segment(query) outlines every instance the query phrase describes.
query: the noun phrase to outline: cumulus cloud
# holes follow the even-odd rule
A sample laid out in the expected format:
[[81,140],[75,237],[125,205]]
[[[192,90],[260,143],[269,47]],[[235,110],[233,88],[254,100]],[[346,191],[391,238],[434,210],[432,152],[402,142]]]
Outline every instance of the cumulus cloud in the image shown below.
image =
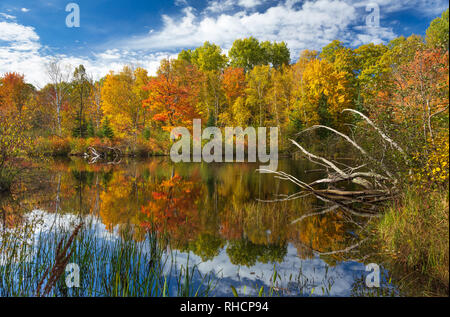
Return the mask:
[[228,12],[237,9],[253,9],[261,5],[264,2],[261,0],[213,0],[208,2],[208,7],[204,10],[207,12],[215,13],[219,13]]
[[28,12],[31,10],[27,8],[21,8],[21,11],[24,12]]
[[9,71],[14,71],[26,74],[28,80],[30,81],[40,79],[35,75],[42,71],[42,63],[43,59],[40,54],[41,46],[39,39],[40,39],[33,27],[25,26],[19,24],[7,17],[5,21],[0,21],[0,43],[5,43],[5,45],[0,45],[0,74]]
[[[82,63],[97,78],[103,76],[110,70],[117,71],[127,64],[148,68],[149,74],[154,74],[161,60],[167,57],[174,57],[181,49],[197,47],[208,41],[218,44],[226,51],[231,47],[235,39],[253,36],[260,40],[285,41],[290,49],[294,61],[304,49],[320,49],[337,38],[347,45],[354,46],[372,42],[377,43],[387,42],[396,36],[392,28],[383,25],[383,18],[390,13],[405,10],[432,17],[440,14],[449,4],[443,0],[307,0],[282,0],[270,6],[262,0],[211,0],[204,9],[197,9],[191,6],[189,0],[175,0],[175,4],[179,6],[180,16],[161,15],[162,27],[142,35],[133,36],[104,43],[99,47],[93,48],[93,52],[88,56],[58,55],[63,62],[75,66]],[[45,66],[54,55],[42,44],[39,36],[33,27],[19,24],[15,16],[0,12],[0,73],[15,71],[24,73],[29,82],[42,85],[46,83]],[[367,15],[366,6],[371,3],[379,4],[381,20],[381,27],[368,27],[364,19]],[[21,8],[24,12],[29,9]]]
[[262,1],[260,0],[239,0],[238,3],[241,6],[247,8],[253,8],[258,6],[262,4]]
[[262,12],[255,12],[244,10],[239,10],[232,13],[223,12],[239,3],[248,7],[258,5],[259,0],[242,0],[238,2],[231,0],[212,2],[206,10],[219,13],[215,16],[199,13],[192,7],[182,8],[183,17],[176,19],[166,15],[162,16],[164,26],[159,32],[155,32],[131,39],[126,39],[119,42],[119,46],[155,51],[160,50],[174,50],[187,47],[195,47],[201,45],[206,41],[211,41],[221,46],[225,49],[229,49],[236,38],[253,36],[261,40],[279,41],[283,40],[288,44],[294,58],[298,56],[301,50],[308,48],[313,49],[319,49],[335,39],[339,39],[348,44],[370,42],[385,42],[395,37],[394,32],[389,28],[367,29],[363,27],[356,27],[364,23],[356,7],[347,1],[324,0],[300,2],[295,0],[289,0],[273,6]]
[[172,53],[160,52],[151,53],[139,51],[131,51],[124,49],[108,49],[102,52],[96,53],[91,56],[77,56],[60,54],[56,55],[49,54],[47,48],[42,46],[40,42],[40,38],[33,27],[21,25],[16,22],[14,17],[9,17],[4,14],[0,14],[0,76],[4,73],[13,71],[24,74],[27,81],[33,84],[37,87],[41,87],[49,82],[46,73],[46,65],[55,57],[60,60],[63,65],[74,67],[83,64],[94,79],[98,79],[107,74],[110,70],[119,71],[125,65],[130,65],[147,69],[151,75],[155,73],[162,59],[169,57],[173,57]]

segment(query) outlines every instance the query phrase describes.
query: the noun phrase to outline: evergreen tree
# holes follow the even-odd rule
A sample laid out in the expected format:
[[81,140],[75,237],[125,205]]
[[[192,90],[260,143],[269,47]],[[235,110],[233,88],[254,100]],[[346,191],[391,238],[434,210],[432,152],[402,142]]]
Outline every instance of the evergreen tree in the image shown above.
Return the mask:
[[87,124],[86,131],[87,137],[95,137],[95,133],[94,124],[92,120],[93,119],[90,119]]
[[108,117],[105,117],[105,120],[102,127],[101,131],[101,135],[110,139],[114,138],[114,133],[110,125]]
[[88,135],[88,128],[85,120],[78,114],[77,114],[75,118],[75,125],[73,129],[72,130],[72,135],[73,137],[86,138]]

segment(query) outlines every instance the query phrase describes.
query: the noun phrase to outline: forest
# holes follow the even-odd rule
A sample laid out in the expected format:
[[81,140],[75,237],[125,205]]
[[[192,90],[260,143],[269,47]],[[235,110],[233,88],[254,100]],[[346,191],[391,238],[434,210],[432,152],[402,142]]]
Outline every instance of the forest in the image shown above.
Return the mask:
[[[350,136],[373,160],[373,171],[381,167],[395,178],[396,195],[382,208],[383,216],[374,226],[376,238],[389,249],[399,253],[397,261],[412,270],[425,272],[439,288],[448,290],[449,241],[448,234],[449,132],[449,9],[430,23],[424,37],[417,35],[396,38],[386,44],[365,44],[352,49],[336,39],[318,51],[308,49],[298,53],[299,57],[293,64],[290,50],[285,42],[260,41],[252,37],[236,40],[226,55],[219,45],[208,42],[194,49],[181,51],[176,58],[162,60],[155,76],[139,66],[128,65],[119,71],[111,71],[99,80],[94,79],[83,65],[76,66],[64,65],[57,59],[46,65],[48,82],[43,88],[37,88],[25,81],[24,75],[13,72],[1,75],[0,80],[0,193],[14,192],[15,183],[23,171],[31,166],[30,161],[58,157],[89,155],[89,149],[114,148],[124,157],[168,156],[172,142],[169,136],[174,127],[192,128],[193,119],[201,119],[203,127],[279,127],[279,155],[290,156],[302,155],[291,139],[322,155],[345,155],[357,157],[359,152],[348,147],[335,131]],[[180,181],[176,176],[167,183],[163,183],[157,192],[164,192],[164,186],[176,187],[182,193],[184,188],[175,184]],[[161,211],[160,200],[155,199],[153,209]],[[363,114],[372,125],[358,114]],[[372,162],[360,161],[369,166]]]

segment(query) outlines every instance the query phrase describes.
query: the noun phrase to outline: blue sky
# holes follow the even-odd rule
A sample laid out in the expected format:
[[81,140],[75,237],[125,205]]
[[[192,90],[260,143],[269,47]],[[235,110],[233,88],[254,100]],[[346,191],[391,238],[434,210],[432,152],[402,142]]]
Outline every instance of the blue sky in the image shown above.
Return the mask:
[[[25,74],[27,80],[38,86],[43,86],[47,80],[45,74],[45,64],[54,57],[58,57],[65,63],[74,66],[83,63],[94,77],[104,76],[109,70],[118,70],[126,64],[145,67],[151,74],[155,72],[162,58],[173,56],[182,49],[196,47],[208,40],[220,45],[226,53],[236,38],[254,36],[261,40],[286,41],[291,51],[291,55],[294,61],[303,49],[319,49],[336,38],[353,47],[370,42],[381,43],[401,35],[408,36],[413,33],[423,35],[431,20],[448,7],[448,1],[438,0],[373,0],[369,1],[335,0],[210,0],[180,0],[158,1],[141,0],[129,1],[101,0],[0,0],[0,74],[9,71],[17,71]],[[65,23],[68,13],[64,10],[71,1],[79,5],[80,11],[80,28],[68,28]],[[377,3],[380,15],[380,26],[368,28],[365,18],[372,13],[372,9],[367,12],[365,7],[370,3]]]

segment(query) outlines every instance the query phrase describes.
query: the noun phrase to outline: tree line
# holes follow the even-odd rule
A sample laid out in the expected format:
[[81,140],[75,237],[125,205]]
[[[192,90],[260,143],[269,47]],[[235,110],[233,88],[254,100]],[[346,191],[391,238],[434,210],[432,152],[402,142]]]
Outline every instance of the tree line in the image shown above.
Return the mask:
[[[27,122],[27,131],[35,140],[50,140],[60,147],[63,139],[84,147],[86,139],[125,145],[132,151],[142,147],[151,153],[167,151],[169,139],[168,132],[175,126],[191,126],[193,118],[200,118],[205,126],[268,126],[279,127],[281,138],[280,150],[287,151],[291,149],[286,139],[297,137],[298,131],[319,124],[347,132],[355,122],[355,117],[341,110],[348,108],[363,112],[408,142],[413,140],[416,147],[428,146],[430,140],[439,139],[442,129],[449,129],[445,122],[448,112],[448,9],[430,24],[425,39],[417,35],[396,38],[386,44],[365,44],[352,49],[336,39],[319,51],[303,50],[295,63],[291,63],[291,54],[285,42],[259,41],[252,37],[236,40],[226,56],[218,45],[208,42],[194,50],[182,50],[175,59],[163,59],[156,74],[152,76],[143,68],[127,66],[117,72],[112,71],[99,80],[93,80],[84,66],[79,64],[73,71],[56,59],[47,65],[49,83],[40,90],[25,82],[23,75],[14,72],[5,74],[0,81],[0,110],[4,122],[19,117]],[[327,132],[320,132],[319,137],[327,136]]]

